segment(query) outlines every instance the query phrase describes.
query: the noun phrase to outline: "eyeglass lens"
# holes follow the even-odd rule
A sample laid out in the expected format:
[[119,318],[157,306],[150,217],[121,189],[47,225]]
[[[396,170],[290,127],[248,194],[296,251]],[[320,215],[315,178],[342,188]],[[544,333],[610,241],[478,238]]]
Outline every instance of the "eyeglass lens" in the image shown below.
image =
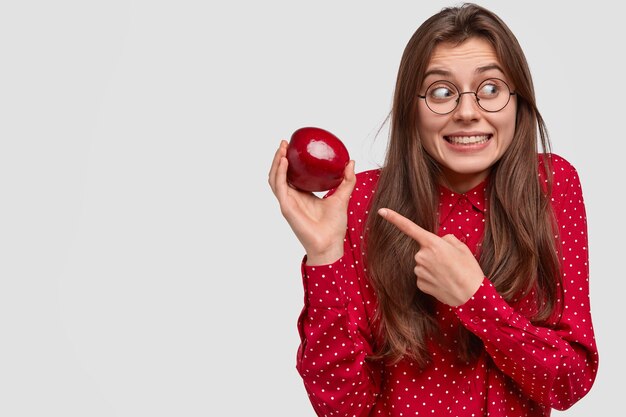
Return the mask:
[[426,105],[434,112],[440,114],[446,114],[452,112],[457,106],[463,94],[474,94],[479,106],[489,112],[496,112],[502,110],[509,102],[511,93],[509,87],[503,80],[494,78],[485,80],[481,83],[475,92],[468,92],[460,93],[455,85],[448,81],[437,81],[429,86],[425,95]]

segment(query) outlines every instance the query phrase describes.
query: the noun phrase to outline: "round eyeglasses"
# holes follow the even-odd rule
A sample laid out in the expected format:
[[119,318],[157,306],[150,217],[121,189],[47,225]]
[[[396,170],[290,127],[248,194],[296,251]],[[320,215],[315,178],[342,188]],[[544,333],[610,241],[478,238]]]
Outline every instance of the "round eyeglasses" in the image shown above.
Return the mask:
[[511,96],[517,93],[511,92],[509,87],[505,81],[497,78],[490,78],[483,81],[475,91],[459,92],[459,90],[451,81],[440,80],[433,83],[426,89],[425,95],[418,95],[419,98],[424,99],[427,106],[432,112],[442,115],[448,114],[455,110],[464,94],[473,94],[479,107],[485,111],[493,113],[502,110],[509,102]]

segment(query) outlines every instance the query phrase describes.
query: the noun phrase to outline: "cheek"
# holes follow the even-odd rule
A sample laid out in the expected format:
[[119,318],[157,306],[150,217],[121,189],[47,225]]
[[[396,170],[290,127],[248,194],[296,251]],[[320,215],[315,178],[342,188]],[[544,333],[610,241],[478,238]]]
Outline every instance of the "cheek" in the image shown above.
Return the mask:
[[420,107],[417,117],[417,129],[421,139],[425,147],[433,146],[439,136],[439,133],[446,123],[431,113],[428,109],[424,110]]
[[516,113],[513,108],[513,111],[501,114],[502,117],[498,119],[495,123],[498,128],[498,135],[502,144],[506,149],[511,143],[515,133],[516,127]]

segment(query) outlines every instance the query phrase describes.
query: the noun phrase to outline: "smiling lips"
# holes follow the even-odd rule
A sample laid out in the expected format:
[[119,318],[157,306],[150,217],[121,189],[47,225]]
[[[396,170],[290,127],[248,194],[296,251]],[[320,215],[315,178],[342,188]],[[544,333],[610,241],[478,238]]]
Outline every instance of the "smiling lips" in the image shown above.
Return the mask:
[[491,134],[482,134],[480,135],[454,135],[444,136],[444,139],[450,143],[456,145],[475,145],[484,143],[488,141],[492,136]]

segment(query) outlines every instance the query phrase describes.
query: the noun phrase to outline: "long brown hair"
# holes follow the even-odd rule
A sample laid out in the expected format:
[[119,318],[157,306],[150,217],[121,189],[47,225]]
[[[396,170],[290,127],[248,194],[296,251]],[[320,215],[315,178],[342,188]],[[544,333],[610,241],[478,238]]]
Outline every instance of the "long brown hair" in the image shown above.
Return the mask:
[[[513,85],[517,96],[516,127],[512,143],[501,158],[491,169],[487,192],[489,206],[479,263],[504,299],[512,303],[529,294],[533,294],[536,307],[531,319],[536,322],[546,322],[555,312],[559,297],[560,268],[555,238],[556,230],[549,199],[551,188],[551,169],[548,158],[544,156],[543,165],[546,185],[542,186],[538,177],[538,141],[545,155],[550,148],[546,127],[536,106],[534,89],[528,64],[518,41],[503,21],[490,11],[471,3],[458,7],[444,9],[424,22],[409,40],[402,57],[397,78],[391,115],[390,136],[386,157],[368,219],[366,239],[368,273],[378,297],[377,319],[381,343],[374,357],[396,361],[407,355],[424,367],[429,358],[426,341],[439,330],[434,317],[434,298],[417,289],[414,272],[414,255],[420,246],[376,214],[379,207],[390,207],[428,230],[437,233],[438,180],[440,173],[439,165],[424,151],[417,129],[417,95],[433,50],[439,42],[460,43],[472,37],[479,37],[490,42]],[[468,361],[477,356],[482,348],[480,340],[461,325],[458,351],[460,359]]]

